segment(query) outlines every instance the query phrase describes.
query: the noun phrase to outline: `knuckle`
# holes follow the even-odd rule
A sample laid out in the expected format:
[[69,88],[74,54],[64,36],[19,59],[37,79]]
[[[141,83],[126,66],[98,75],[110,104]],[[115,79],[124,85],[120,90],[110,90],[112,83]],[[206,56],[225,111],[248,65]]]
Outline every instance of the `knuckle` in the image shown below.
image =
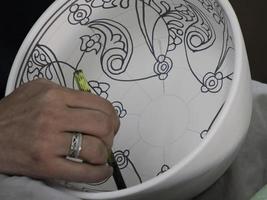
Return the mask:
[[47,85],[43,87],[42,88],[37,98],[37,103],[41,105],[45,105],[52,106],[56,104],[58,104],[64,102],[64,95],[63,90],[59,87],[57,87],[53,85]]
[[48,81],[46,79],[42,78],[38,78],[36,79],[35,79],[23,84],[25,86],[42,85],[44,84]]
[[52,102],[56,100],[57,100],[59,92],[57,88],[53,87],[47,87],[43,93],[43,96],[42,97],[45,102]]
[[54,121],[53,119],[55,118],[54,115],[55,115],[53,109],[52,109],[48,107],[44,107],[36,111],[35,122],[37,130],[41,133],[47,130],[47,129],[51,129],[53,127]]
[[35,162],[39,163],[43,163],[44,164],[48,161],[49,153],[49,146],[48,144],[50,143],[45,142],[47,141],[42,139],[44,138],[39,138],[35,143],[34,145],[33,143],[32,154],[32,158]]
[[107,101],[108,111],[109,109],[109,114],[113,116],[113,117],[118,115],[117,114],[117,113],[114,107],[114,106],[110,101],[106,100]]
[[56,84],[51,81],[44,78],[38,78],[30,82],[32,84],[38,84],[42,86],[44,86],[45,84],[46,87],[54,85],[54,84]]
[[34,80],[33,79],[32,83],[43,84],[47,84],[49,81],[44,78],[39,78]]
[[51,124],[50,120],[48,116],[48,115],[43,112],[38,111],[35,115],[35,120],[33,124],[32,128],[30,131],[32,136],[31,139],[31,146],[29,147],[30,155],[32,155],[33,161],[37,162],[45,162],[49,154],[50,154],[54,139],[53,128],[50,124]]
[[111,117],[107,116],[108,115],[103,115],[102,121],[101,124],[101,136],[105,137],[109,135],[113,132],[114,126],[113,128],[113,123]]
[[104,98],[100,97],[97,96],[99,103],[101,103],[105,109],[105,112],[106,110],[107,114],[111,114],[115,112],[116,112],[112,103],[108,100]]
[[114,110],[114,106],[113,105],[109,100],[105,99],[107,105],[110,111],[113,111]]

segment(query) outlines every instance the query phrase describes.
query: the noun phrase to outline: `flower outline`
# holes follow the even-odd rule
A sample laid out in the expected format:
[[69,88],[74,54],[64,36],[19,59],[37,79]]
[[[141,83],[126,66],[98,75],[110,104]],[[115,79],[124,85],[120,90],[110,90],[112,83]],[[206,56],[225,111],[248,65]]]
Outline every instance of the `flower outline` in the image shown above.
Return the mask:
[[91,7],[85,4],[72,4],[69,8],[70,13],[68,17],[68,20],[70,24],[75,25],[79,24],[82,25],[87,25],[90,21],[90,17],[92,13],[92,11]]

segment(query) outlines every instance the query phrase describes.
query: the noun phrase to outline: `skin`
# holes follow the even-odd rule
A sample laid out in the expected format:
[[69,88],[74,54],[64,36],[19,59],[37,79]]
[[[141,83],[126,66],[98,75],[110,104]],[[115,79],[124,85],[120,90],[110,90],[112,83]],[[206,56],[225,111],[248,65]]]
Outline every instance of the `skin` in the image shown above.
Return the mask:
[[[99,182],[112,175],[112,168],[107,165],[108,153],[112,146],[114,137],[119,128],[119,120],[116,112],[110,102],[98,96],[91,94],[65,88],[44,79],[39,79],[25,84],[0,101],[0,173],[12,175],[21,175],[43,179],[55,179],[80,182]],[[84,160],[83,164],[68,160],[64,157],[68,154],[73,132],[81,132],[83,135],[82,149],[80,153],[80,158]]]

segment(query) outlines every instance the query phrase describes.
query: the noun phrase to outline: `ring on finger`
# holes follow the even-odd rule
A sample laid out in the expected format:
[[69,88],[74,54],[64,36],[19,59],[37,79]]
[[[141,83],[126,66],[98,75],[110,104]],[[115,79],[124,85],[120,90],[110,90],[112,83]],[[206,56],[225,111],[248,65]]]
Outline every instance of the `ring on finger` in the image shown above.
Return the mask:
[[78,162],[82,162],[82,161],[80,158],[79,160],[80,152],[82,149],[82,141],[83,135],[80,133],[74,133],[71,140],[71,144],[70,145],[68,154],[67,159]]

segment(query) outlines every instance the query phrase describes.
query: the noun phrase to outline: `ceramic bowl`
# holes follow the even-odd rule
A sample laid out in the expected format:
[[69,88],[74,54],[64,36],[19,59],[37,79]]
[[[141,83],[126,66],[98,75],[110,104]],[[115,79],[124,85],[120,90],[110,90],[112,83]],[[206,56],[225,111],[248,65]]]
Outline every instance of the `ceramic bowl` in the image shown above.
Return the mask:
[[112,177],[98,184],[62,182],[59,188],[85,199],[143,199],[147,197],[155,199],[189,198],[201,192],[214,182],[227,168],[234,158],[246,134],[250,119],[251,109],[250,76],[246,52],[237,18],[228,1],[222,0],[115,0],[58,0],[47,10],[35,25],[25,40],[14,62],[7,86],[7,94],[24,83],[39,78],[45,78],[66,87],[77,89],[73,77],[73,71],[80,69],[84,71],[95,94],[107,99],[112,103],[121,120],[121,127],[115,140],[113,149],[116,160],[128,188],[118,191]]

